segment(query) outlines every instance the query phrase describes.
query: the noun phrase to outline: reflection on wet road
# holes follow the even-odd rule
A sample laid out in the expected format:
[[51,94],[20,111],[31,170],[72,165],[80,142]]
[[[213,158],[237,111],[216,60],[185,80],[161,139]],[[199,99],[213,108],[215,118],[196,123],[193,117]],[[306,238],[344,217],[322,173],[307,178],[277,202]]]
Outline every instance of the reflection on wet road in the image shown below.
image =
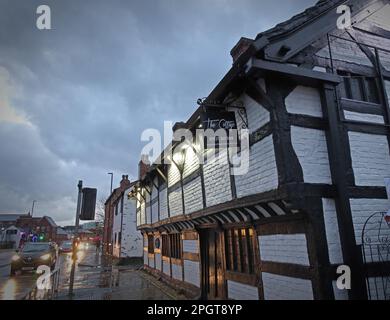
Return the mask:
[[[102,257],[93,245],[84,245],[78,252],[78,263],[76,269],[74,283],[74,295],[72,298],[78,300],[137,300],[141,299],[150,300],[157,300],[176,299],[174,292],[167,288],[164,288],[159,281],[139,270],[143,263],[142,259],[122,267],[113,266],[111,259]],[[35,286],[38,275],[33,272],[21,274],[11,277],[9,276],[10,270],[10,266],[3,266],[8,262],[9,263],[14,253],[13,251],[0,251],[0,300],[16,300],[23,299],[30,291]],[[68,299],[69,279],[72,264],[71,253],[60,255],[56,268],[60,268],[59,286],[57,299]]]
[[[0,300],[19,300],[24,298],[36,284],[36,281],[39,275],[34,272],[26,272],[22,274],[19,273],[15,276],[10,277],[10,264],[12,256],[16,253],[12,250],[2,250],[0,253]],[[60,282],[69,282],[69,277],[71,266],[71,254],[60,254],[56,267],[56,268],[60,267]],[[81,248],[78,254],[78,258],[79,264],[83,262],[86,256],[86,253],[90,247],[85,246],[85,248]],[[93,248],[92,253],[96,249]]]

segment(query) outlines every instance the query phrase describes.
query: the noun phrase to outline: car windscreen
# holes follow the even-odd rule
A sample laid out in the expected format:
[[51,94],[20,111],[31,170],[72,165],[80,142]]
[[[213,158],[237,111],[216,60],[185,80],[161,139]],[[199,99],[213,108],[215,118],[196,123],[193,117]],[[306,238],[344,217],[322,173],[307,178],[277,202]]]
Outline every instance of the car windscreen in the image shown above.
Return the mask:
[[66,242],[62,244],[61,247],[65,248],[69,248],[72,247],[72,243],[70,242]]
[[48,244],[30,243],[26,243],[22,250],[22,252],[36,252],[45,251],[49,250],[49,246]]

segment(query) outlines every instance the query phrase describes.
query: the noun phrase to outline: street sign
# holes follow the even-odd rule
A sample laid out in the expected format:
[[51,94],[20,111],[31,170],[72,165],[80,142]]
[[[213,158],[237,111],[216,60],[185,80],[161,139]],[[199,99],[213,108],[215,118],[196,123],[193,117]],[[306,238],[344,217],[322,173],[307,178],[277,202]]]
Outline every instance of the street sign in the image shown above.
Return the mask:
[[94,220],[95,218],[96,198],[97,193],[97,189],[93,188],[83,188],[82,191],[82,200],[80,216],[80,220]]

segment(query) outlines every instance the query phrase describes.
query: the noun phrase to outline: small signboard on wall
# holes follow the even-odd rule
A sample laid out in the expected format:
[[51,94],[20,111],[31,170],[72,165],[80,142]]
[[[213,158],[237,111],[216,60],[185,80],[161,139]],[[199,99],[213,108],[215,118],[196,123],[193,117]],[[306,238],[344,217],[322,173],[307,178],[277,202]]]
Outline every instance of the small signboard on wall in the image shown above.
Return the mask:
[[207,110],[201,114],[201,118],[202,128],[206,130],[207,129],[211,129],[215,131],[221,129],[228,130],[233,129],[237,129],[236,119],[235,117],[235,113],[230,111],[215,111]]

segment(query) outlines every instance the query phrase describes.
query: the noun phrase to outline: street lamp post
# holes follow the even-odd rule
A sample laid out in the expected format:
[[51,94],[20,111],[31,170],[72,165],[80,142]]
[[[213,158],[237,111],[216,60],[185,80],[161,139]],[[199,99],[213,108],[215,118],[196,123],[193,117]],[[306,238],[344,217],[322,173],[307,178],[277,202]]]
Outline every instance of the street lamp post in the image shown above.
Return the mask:
[[35,200],[33,200],[32,204],[31,217],[33,216],[33,213],[35,202],[38,202]]
[[112,194],[113,182],[113,173],[111,172],[109,172],[108,175],[111,175],[111,183],[110,192],[110,196]]
[[77,241],[79,225],[80,215],[82,196],[82,182],[83,181],[79,180],[78,185],[78,196],[76,212],[75,228],[72,246],[72,262],[70,278],[69,287],[69,298],[73,298],[73,289],[75,272],[75,268],[77,260]]

